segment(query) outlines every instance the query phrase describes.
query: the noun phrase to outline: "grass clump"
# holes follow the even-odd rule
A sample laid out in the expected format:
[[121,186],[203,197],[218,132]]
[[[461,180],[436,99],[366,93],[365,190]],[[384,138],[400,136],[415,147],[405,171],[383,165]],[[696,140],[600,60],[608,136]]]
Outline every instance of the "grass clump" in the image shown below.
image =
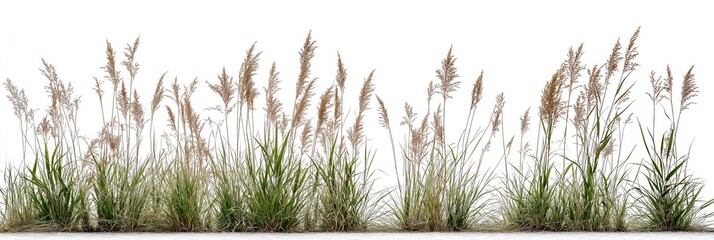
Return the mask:
[[57,146],[51,153],[46,146],[43,155],[37,157],[32,167],[28,169],[27,175],[23,177],[29,184],[25,190],[31,205],[36,211],[35,220],[39,227],[66,231],[77,230],[84,230],[87,226],[87,194],[86,186],[81,183],[80,176],[76,169],[68,165],[64,160],[64,155],[58,152]]
[[260,157],[256,159],[251,158],[249,151],[246,166],[248,177],[246,185],[248,190],[246,201],[248,212],[248,225],[251,230],[260,231],[295,231],[300,225],[300,219],[304,205],[306,179],[306,173],[298,160],[291,157],[287,151],[289,135],[280,137],[276,128],[272,137],[267,137],[258,142],[260,150]]
[[[632,153],[623,151],[623,139],[625,135],[625,126],[631,121],[627,111],[632,103],[629,99],[630,91],[634,84],[627,80],[638,64],[633,61],[638,54],[635,42],[639,34],[639,28],[631,38],[624,55],[624,62],[613,91],[608,92],[622,60],[621,45],[618,39],[608,60],[601,66],[596,65],[587,69],[588,83],[577,85],[581,72],[587,68],[579,61],[583,54],[582,45],[576,50],[570,49],[568,58],[556,72],[545,86],[541,100],[539,138],[536,154],[529,157],[535,160],[531,170],[524,168],[523,161],[528,158],[529,145],[521,143],[520,164],[514,168],[516,174],[507,181],[513,188],[506,188],[507,201],[504,216],[508,225],[517,229],[541,230],[598,231],[623,230],[627,228],[627,209],[631,204],[628,186],[629,168],[625,165]],[[575,143],[574,150],[568,143],[568,130],[571,126],[575,128]],[[563,125],[563,140],[557,140],[558,131],[556,125],[563,117],[566,121]],[[521,139],[527,130],[528,116],[522,117]],[[572,98],[576,89],[582,89],[573,104]],[[562,163],[558,165],[556,158],[562,158]]]
[[176,161],[167,173],[170,175],[164,202],[163,222],[165,230],[183,232],[203,231],[207,229],[205,217],[205,189],[203,180],[200,174],[196,172],[189,166],[184,165]]
[[[661,231],[685,231],[697,229],[701,229],[706,226],[706,220],[712,214],[703,212],[714,200],[703,201],[700,196],[703,186],[703,181],[695,177],[687,168],[690,157],[689,151],[682,153],[678,147],[678,135],[682,113],[694,104],[693,98],[697,96],[698,90],[695,80],[692,66],[683,77],[679,106],[674,105],[673,84],[674,77],[668,65],[665,79],[656,76],[654,72],[649,75],[652,86],[652,92],[647,94],[652,102],[652,125],[646,128],[639,122],[642,141],[648,156],[639,164],[640,168],[638,176],[642,178],[635,189],[641,196],[638,202],[638,214],[644,221],[644,228]],[[662,109],[669,121],[662,132],[657,132],[657,109]]]
[[[124,47],[121,61],[107,40],[102,78],[95,77],[94,91],[98,101],[102,124],[95,137],[82,136],[78,126],[80,98],[74,94],[74,86],[63,83],[53,65],[42,59],[41,74],[48,80],[45,88],[51,102],[41,118],[34,117],[40,110],[30,108],[25,92],[8,79],[4,84],[22,136],[22,167],[7,166],[0,189],[0,229],[6,231],[228,231],[292,232],[301,231],[367,231],[385,226],[406,231],[528,230],[533,231],[621,231],[634,229],[680,231],[704,229],[711,215],[704,210],[714,202],[700,200],[703,183],[687,168],[690,154],[681,150],[677,141],[682,113],[691,107],[698,90],[691,67],[684,77],[679,104],[674,104],[673,79],[669,66],[665,78],[651,74],[652,125],[639,124],[643,150],[628,146],[626,126],[631,122],[633,101],[629,98],[635,83],[630,79],[637,66],[639,28],[624,46],[618,40],[605,63],[588,66],[582,63],[583,45],[569,50],[567,57],[544,86],[540,100],[535,141],[529,139],[530,107],[521,118],[519,143],[504,128],[506,94],[497,94],[490,115],[482,116],[477,107],[483,96],[483,70],[474,81],[468,111],[451,105],[462,83],[451,47],[428,85],[424,114],[406,101],[403,106],[404,139],[397,148],[385,101],[376,95],[379,124],[388,131],[396,181],[394,189],[375,189],[377,170],[373,168],[377,150],[368,148],[370,138],[365,134],[375,87],[373,69],[361,83],[356,108],[345,110],[347,71],[338,52],[336,78],[316,97],[319,82],[310,69],[318,47],[310,32],[301,46],[294,100],[288,110],[281,101],[279,72],[274,62],[269,69],[265,95],[264,116],[260,116],[257,81],[261,53],[254,42],[246,51],[235,77],[223,66],[215,81],[205,82],[221,101],[204,116],[191,98],[198,88],[198,77],[182,86],[177,78],[164,88],[165,73],[160,76],[149,105],[143,106],[137,87],[139,38]],[[454,111],[468,113],[458,139],[449,133],[460,126],[452,120]],[[627,163],[635,152],[648,153],[635,172]],[[159,129],[153,124],[166,118],[166,130]],[[518,147],[517,163],[510,154],[514,144]]]
[[[499,130],[501,122],[500,118],[505,102],[501,94],[491,117],[494,128],[487,139],[487,131],[483,129],[473,130],[474,117],[477,104],[480,100],[483,86],[483,73],[478,77],[472,92],[472,100],[464,132],[456,143],[447,145],[446,130],[446,102],[459,87],[460,82],[455,79],[459,77],[455,63],[456,59],[450,48],[439,69],[436,70],[436,77],[441,81],[437,84],[430,83],[427,89],[427,113],[419,123],[412,106],[406,103],[404,109],[406,114],[401,123],[407,127],[407,140],[403,155],[402,172],[400,176],[386,108],[380,98],[380,122],[389,132],[392,143],[394,160],[398,178],[397,196],[392,198],[390,211],[398,228],[409,231],[458,231],[474,229],[485,216],[485,208],[489,204],[488,195],[490,191],[489,184],[494,178],[493,171],[480,169],[484,154],[488,151],[492,139]],[[434,94],[441,94],[442,102],[433,113],[432,121],[430,123],[431,105]],[[478,147],[482,146],[481,158],[475,159],[474,154]]]

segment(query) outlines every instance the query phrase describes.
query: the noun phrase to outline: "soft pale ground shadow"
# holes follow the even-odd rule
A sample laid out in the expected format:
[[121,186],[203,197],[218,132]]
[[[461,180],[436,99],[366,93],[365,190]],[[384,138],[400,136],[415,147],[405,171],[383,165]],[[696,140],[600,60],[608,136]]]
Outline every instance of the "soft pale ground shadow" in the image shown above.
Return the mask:
[[714,233],[698,232],[675,232],[653,233],[602,233],[584,232],[566,233],[538,232],[536,233],[0,233],[0,239],[25,240],[60,239],[104,239],[127,240],[149,239],[164,240],[187,240],[191,239],[200,240],[237,239],[307,239],[311,240],[330,239],[348,240],[359,239],[383,239],[406,240],[416,240],[423,239],[427,240],[446,239],[513,239],[544,240],[573,239],[581,240],[596,239],[618,240],[633,239],[651,240],[664,239],[668,240],[681,239],[714,239]]

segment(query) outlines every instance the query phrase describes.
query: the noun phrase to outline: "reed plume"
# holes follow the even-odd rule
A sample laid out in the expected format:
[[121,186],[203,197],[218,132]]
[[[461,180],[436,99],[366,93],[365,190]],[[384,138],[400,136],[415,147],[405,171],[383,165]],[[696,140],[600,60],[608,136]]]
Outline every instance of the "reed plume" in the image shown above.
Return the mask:
[[219,80],[219,82],[215,84],[211,84],[210,82],[206,81],[210,89],[220,97],[223,103],[223,107],[221,111],[225,114],[229,114],[232,110],[231,105],[236,90],[236,86],[234,86],[233,77],[229,76],[226,71],[226,67],[223,67],[221,73],[217,77]]
[[239,72],[239,79],[237,88],[239,92],[239,99],[240,105],[245,104],[248,110],[254,110],[254,100],[259,94],[252,77],[256,76],[255,75],[258,68],[258,63],[260,56],[262,52],[254,53],[256,44],[255,42],[247,51]]
[[375,70],[372,70],[369,75],[365,80],[361,89],[358,101],[359,107],[356,118],[355,122],[352,128],[348,130],[348,138],[350,141],[355,152],[364,137],[363,134],[363,117],[364,113],[368,108],[369,101],[374,91],[374,86],[372,82]]
[[268,121],[275,124],[278,120],[278,116],[282,109],[282,104],[277,97],[277,92],[280,90],[279,85],[280,81],[278,77],[279,73],[276,69],[276,65],[274,61],[269,72],[268,87],[264,88],[266,99],[266,105],[265,109]]
[[481,72],[477,78],[477,79],[473,85],[471,96],[471,99],[470,110],[474,110],[480,101],[482,97],[483,85],[483,71],[481,71]]
[[692,99],[698,95],[698,87],[696,84],[694,76],[693,71],[694,66],[691,66],[687,72],[684,77],[683,82],[681,89],[681,93],[680,110],[681,111],[688,109],[691,105],[696,104]]
[[551,78],[551,80],[547,82],[542,92],[541,103],[539,110],[540,110],[540,116],[547,124],[551,125],[555,125],[564,112],[563,107],[563,103],[560,98],[564,81],[563,68],[561,67],[555,72]]

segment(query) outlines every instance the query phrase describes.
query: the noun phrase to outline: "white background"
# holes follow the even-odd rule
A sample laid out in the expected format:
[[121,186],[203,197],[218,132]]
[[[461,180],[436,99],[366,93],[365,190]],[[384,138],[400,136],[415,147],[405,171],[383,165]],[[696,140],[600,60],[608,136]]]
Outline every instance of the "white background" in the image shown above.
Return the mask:
[[[480,124],[486,124],[497,93],[506,92],[505,131],[507,137],[518,133],[518,117],[530,106],[532,118],[536,118],[542,87],[565,58],[569,47],[585,43],[583,62],[590,66],[604,63],[619,36],[624,45],[638,26],[642,27],[638,43],[640,54],[636,61],[641,65],[632,77],[636,82],[632,96],[636,103],[632,110],[643,118],[651,115],[646,92],[650,89],[648,75],[652,69],[662,74],[669,63],[676,77],[676,92],[686,70],[693,64],[700,93],[692,110],[685,112],[680,131],[681,144],[685,147],[693,140],[690,169],[708,182],[703,196],[714,196],[711,149],[714,137],[710,114],[714,103],[714,59],[711,7],[704,1],[581,1],[495,1],[487,2],[451,1],[284,1],[243,1],[239,2],[199,1],[191,3],[179,1],[0,1],[0,80],[8,78],[28,93],[31,107],[45,109],[49,101],[43,87],[46,81],[38,70],[42,58],[55,65],[61,79],[74,85],[76,93],[82,96],[80,119],[83,135],[94,137],[99,129],[98,103],[93,91],[93,76],[103,77],[101,68],[105,63],[105,40],[112,42],[118,56],[122,56],[123,47],[141,34],[137,60],[141,65],[136,85],[146,107],[157,81],[163,72],[185,84],[195,77],[199,79],[199,89],[194,101],[201,109],[219,104],[220,99],[207,89],[205,81],[215,82],[221,67],[225,66],[231,75],[236,76],[245,51],[256,41],[258,50],[263,51],[256,81],[259,89],[265,88],[270,63],[275,61],[279,70],[284,105],[290,106],[294,97],[294,85],[298,69],[298,52],[307,33],[311,30],[318,47],[313,63],[313,76],[318,77],[317,95],[334,81],[337,50],[341,54],[348,70],[347,99],[356,99],[363,79],[374,68],[376,92],[387,103],[396,141],[402,142],[404,132],[397,124],[403,115],[402,106],[408,100],[421,115],[425,112],[426,85],[436,78],[434,72],[452,44],[462,87],[449,102],[447,139],[454,141],[468,109],[471,85],[482,69],[485,73],[485,95],[479,106]],[[0,105],[0,161],[3,166],[20,162],[20,134],[10,103],[2,98]],[[376,167],[384,171],[380,176],[385,179],[394,179],[390,149],[386,139],[387,133],[377,125],[376,100],[366,117],[366,133],[371,147],[377,150]],[[640,144],[635,124],[628,126],[632,134],[627,144]],[[643,154],[641,147],[631,162],[638,162]],[[353,111],[357,107],[352,100],[348,108]],[[262,106],[262,90],[258,106]],[[212,115],[204,110],[203,117]],[[3,87],[0,94],[8,94]],[[42,109],[37,117],[45,115]]]

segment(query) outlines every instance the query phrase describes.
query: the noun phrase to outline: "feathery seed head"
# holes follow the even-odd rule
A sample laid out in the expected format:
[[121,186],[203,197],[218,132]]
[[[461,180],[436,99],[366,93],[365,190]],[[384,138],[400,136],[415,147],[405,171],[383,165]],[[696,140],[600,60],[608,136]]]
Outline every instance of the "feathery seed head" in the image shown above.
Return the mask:
[[347,70],[344,66],[341,57],[340,53],[338,51],[337,72],[336,77],[336,81],[339,87],[340,91],[340,92],[344,92],[345,84],[347,76]]
[[525,112],[520,119],[520,127],[521,135],[523,135],[529,130],[529,126],[530,118],[529,114],[530,106]]
[[501,93],[496,96],[496,103],[494,107],[494,112],[492,122],[492,134],[496,133],[500,130],[500,126],[502,122],[502,118],[501,117],[505,104],[505,100],[504,93]]
[[560,67],[553,75],[550,81],[547,82],[543,90],[541,101],[540,112],[540,116],[542,120],[549,124],[555,125],[557,122],[559,117],[563,114],[563,110],[561,98],[562,88],[564,80],[563,67]]
[[278,115],[282,108],[282,104],[277,97],[277,93],[279,89],[279,85],[280,81],[278,77],[279,73],[276,69],[276,65],[273,61],[269,74],[268,87],[264,89],[266,97],[266,107],[265,109],[267,117],[270,122],[275,123],[278,119]]
[[471,98],[471,103],[470,108],[471,110],[475,109],[477,105],[480,101],[482,97],[483,85],[483,70],[482,70],[476,81],[473,85],[472,93]]
[[455,66],[456,57],[452,53],[452,47],[450,47],[446,57],[442,60],[441,69],[436,69],[436,76],[440,81],[437,85],[437,93],[441,94],[445,100],[451,97],[450,93],[457,90],[460,82],[454,80],[459,76],[457,73],[457,69]]
[[684,77],[682,86],[681,91],[681,95],[680,110],[682,111],[688,109],[692,105],[696,103],[692,99],[698,95],[698,86],[696,85],[695,78],[693,71],[694,66],[691,66],[687,72]]
[[164,91],[163,82],[164,78],[167,73],[165,71],[160,78],[156,86],[152,100],[151,107],[151,115],[153,116],[156,111],[158,110],[160,103],[164,96]]
[[388,113],[383,101],[382,100],[379,96],[376,96],[379,106],[379,121],[380,125],[388,129],[390,128],[389,125],[389,120]]
[[635,44],[640,32],[640,27],[638,27],[634,34],[631,37],[627,48],[625,54],[625,59],[623,67],[623,72],[629,72],[634,71],[637,66],[639,66],[639,64],[635,63],[634,60],[639,54],[637,47]]

